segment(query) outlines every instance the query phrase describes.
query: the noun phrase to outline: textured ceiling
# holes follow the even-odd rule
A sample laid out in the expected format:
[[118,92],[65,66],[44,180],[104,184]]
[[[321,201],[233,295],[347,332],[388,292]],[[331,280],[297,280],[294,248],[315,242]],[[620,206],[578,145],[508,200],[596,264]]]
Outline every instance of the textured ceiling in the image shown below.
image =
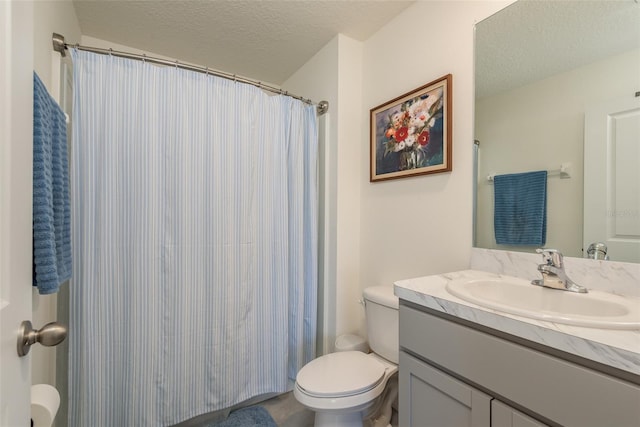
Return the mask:
[[308,0],[214,0],[153,1],[73,0],[82,34],[200,65],[279,85],[289,77],[337,34],[341,33],[361,41],[367,39],[389,20],[413,3],[413,1],[387,0],[344,1]]
[[[640,4],[633,0],[567,1],[526,1],[520,0],[481,22],[476,26],[476,94],[478,98],[504,91],[617,54],[640,47]],[[640,76],[640,63],[637,70]]]

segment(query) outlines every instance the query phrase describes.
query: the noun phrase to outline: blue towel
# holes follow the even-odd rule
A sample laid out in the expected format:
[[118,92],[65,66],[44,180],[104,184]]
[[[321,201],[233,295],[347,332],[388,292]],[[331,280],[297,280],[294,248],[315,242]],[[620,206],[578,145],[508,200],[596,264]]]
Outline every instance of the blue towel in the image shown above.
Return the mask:
[[66,122],[64,113],[54,99],[50,96],[41,80],[34,72],[33,111],[33,225],[33,285],[38,287],[39,294],[49,294],[57,292],[60,285],[71,277],[72,269],[69,189]]
[[547,171],[542,171],[502,175],[495,176],[494,181],[495,202],[494,207],[494,226],[496,243],[507,245],[530,245],[543,246],[546,241],[546,231]]

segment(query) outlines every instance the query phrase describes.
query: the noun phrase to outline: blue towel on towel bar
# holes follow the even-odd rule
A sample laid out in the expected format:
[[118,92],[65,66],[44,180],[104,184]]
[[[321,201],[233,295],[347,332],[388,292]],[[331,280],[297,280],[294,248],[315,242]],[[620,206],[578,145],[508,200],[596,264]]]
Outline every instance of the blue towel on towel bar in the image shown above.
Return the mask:
[[546,233],[547,171],[537,171],[516,174],[498,175],[494,178],[495,205],[494,214],[494,226],[496,243],[507,245],[530,245],[543,246],[546,241]]
[[33,285],[38,287],[39,294],[49,294],[57,292],[60,285],[72,276],[69,187],[67,148],[67,138],[65,114],[56,102],[49,94],[43,83],[34,72],[33,111],[33,227]]

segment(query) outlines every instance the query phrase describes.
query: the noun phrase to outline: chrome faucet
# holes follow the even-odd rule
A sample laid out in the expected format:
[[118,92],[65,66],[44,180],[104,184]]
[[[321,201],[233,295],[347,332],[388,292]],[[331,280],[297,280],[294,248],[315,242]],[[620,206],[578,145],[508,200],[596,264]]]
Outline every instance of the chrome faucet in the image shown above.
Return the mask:
[[599,242],[595,242],[590,244],[587,250],[587,257],[591,259],[600,260],[609,260],[609,256],[607,254],[607,247],[605,243]]
[[542,275],[542,279],[532,280],[532,284],[551,288],[580,293],[588,293],[587,288],[573,282],[567,275],[564,269],[563,256],[557,249],[544,249],[540,248],[535,251],[542,255],[544,263],[537,266]]

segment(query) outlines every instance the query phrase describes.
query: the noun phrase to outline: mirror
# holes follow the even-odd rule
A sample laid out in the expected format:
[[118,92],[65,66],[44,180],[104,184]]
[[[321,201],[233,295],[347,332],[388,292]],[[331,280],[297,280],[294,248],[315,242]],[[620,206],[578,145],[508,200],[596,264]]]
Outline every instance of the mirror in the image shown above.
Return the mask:
[[[475,25],[475,68],[476,89],[475,112],[475,138],[477,142],[474,163],[477,173],[474,231],[474,246],[485,248],[534,252],[537,246],[516,246],[498,245],[494,236],[494,184],[487,176],[543,170],[548,170],[547,195],[546,248],[559,248],[566,256],[583,257],[590,242],[583,241],[583,236],[598,236],[583,227],[594,222],[585,217],[585,201],[588,215],[596,212],[617,229],[618,233],[635,241],[627,258],[611,254],[611,260],[640,262],[640,143],[640,113],[625,122],[633,140],[617,158],[627,158],[624,164],[594,166],[592,150],[585,143],[590,113],[621,99],[640,107],[640,60],[640,5],[635,0],[613,1],[542,1],[520,0]],[[618,186],[616,195],[606,193],[610,186],[600,186],[600,180],[608,180],[612,172]],[[602,207],[593,205],[593,197],[609,201],[617,196],[618,204]]]

